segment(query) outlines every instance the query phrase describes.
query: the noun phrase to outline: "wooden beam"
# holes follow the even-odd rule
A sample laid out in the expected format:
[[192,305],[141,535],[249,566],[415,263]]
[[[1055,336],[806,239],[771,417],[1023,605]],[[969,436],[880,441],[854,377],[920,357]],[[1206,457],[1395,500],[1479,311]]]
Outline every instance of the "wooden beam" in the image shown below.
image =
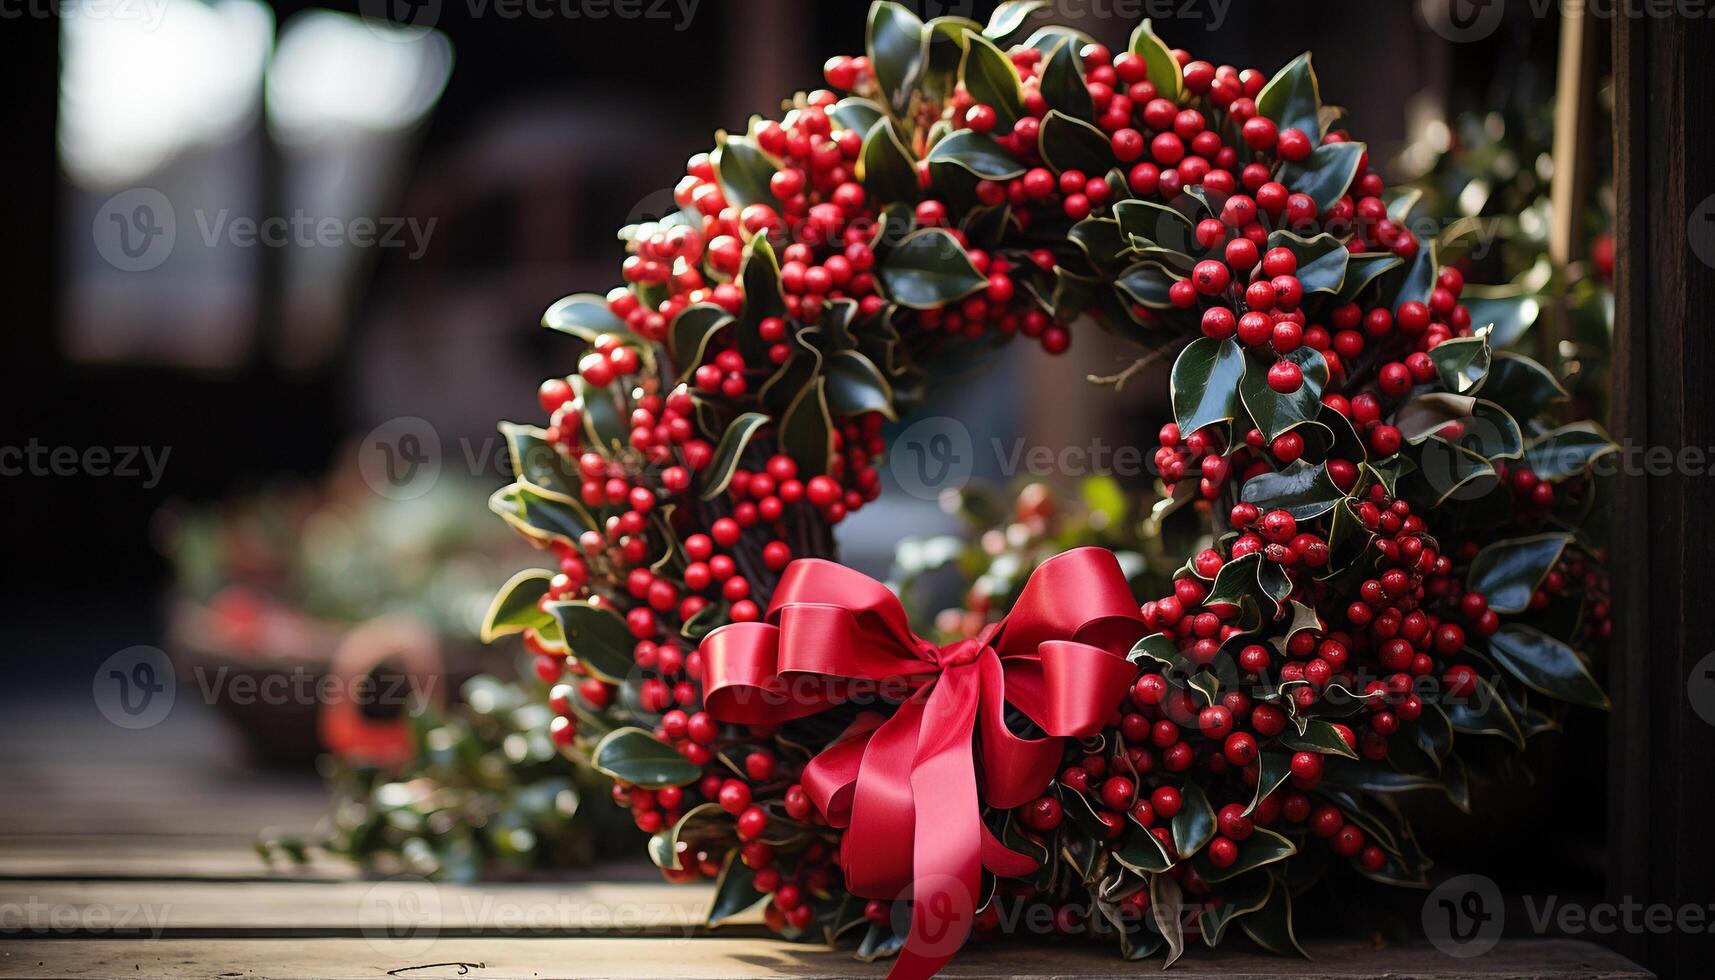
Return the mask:
[[[1715,44],[1715,21],[1705,17],[1614,16],[1617,228],[1616,326],[1612,372],[1615,434],[1625,447],[1615,487],[1612,540],[1615,629],[1608,668],[1614,704],[1609,747],[1609,884],[1611,900],[1707,909],[1714,899],[1715,839],[1707,825],[1715,807],[1715,780],[1708,769],[1715,756],[1715,728],[1692,708],[1689,685],[1715,683],[1692,675],[1693,667],[1715,647],[1715,547],[1715,479],[1710,475],[1707,447],[1715,446],[1715,402],[1709,385],[1715,362],[1715,226],[1705,220],[1715,188],[1715,125],[1707,111],[1715,101],[1715,73],[1708,69],[1707,53]],[[1715,936],[1701,932],[1636,930],[1614,935],[1615,946],[1665,976],[1705,975],[1715,958]],[[1676,463],[1647,472],[1651,454],[1671,454]]]

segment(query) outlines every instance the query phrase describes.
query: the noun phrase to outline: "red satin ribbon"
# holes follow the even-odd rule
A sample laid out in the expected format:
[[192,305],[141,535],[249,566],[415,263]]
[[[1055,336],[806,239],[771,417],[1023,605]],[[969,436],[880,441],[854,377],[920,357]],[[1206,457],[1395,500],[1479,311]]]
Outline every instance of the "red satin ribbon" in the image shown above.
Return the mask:
[[[981,819],[980,804],[1010,809],[1036,798],[1055,776],[1066,738],[1088,736],[1113,721],[1136,671],[1125,655],[1145,629],[1118,561],[1104,548],[1080,548],[1049,559],[1032,574],[1010,614],[975,638],[941,648],[911,633],[903,606],[885,586],[845,566],[819,559],[798,560],[785,569],[764,622],[737,623],[718,628],[703,640],[707,711],[722,722],[765,725],[807,716],[849,699],[857,681],[892,689],[904,700],[889,718],[867,713],[807,765],[801,783],[832,826],[846,828],[840,859],[849,891],[859,896],[892,900],[913,889],[912,927],[890,978],[929,977],[953,957],[973,921],[983,867],[1008,878],[1033,873],[1037,862],[1000,844]],[[1011,733],[1002,717],[1008,702],[1029,717],[1048,737],[1028,740]]]

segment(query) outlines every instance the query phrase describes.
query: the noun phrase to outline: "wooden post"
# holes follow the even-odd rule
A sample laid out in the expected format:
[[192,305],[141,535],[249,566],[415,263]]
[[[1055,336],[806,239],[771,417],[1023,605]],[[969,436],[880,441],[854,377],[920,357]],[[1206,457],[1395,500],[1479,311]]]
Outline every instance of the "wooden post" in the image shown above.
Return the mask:
[[[1564,269],[1587,254],[1584,220],[1595,184],[1593,131],[1596,123],[1597,46],[1603,35],[1604,21],[1585,15],[1582,5],[1566,5],[1560,23],[1552,156],[1554,171],[1551,192],[1550,258],[1557,269]],[[1543,317],[1537,331],[1537,352],[1545,364],[1557,363],[1559,345],[1570,335],[1566,277],[1558,281],[1550,315]]]
[[[1693,667],[1715,648],[1715,487],[1707,452],[1715,441],[1715,226],[1709,219],[1715,193],[1715,72],[1709,71],[1707,53],[1715,43],[1715,20],[1705,17],[1640,15],[1631,5],[1620,5],[1614,28],[1618,261],[1613,369],[1614,427],[1623,444],[1612,540],[1615,604],[1609,679],[1614,701],[1609,760],[1609,883],[1611,900],[1698,907],[1705,917],[1715,897],[1715,838],[1709,823],[1715,808],[1715,727],[1693,708],[1693,685],[1715,685]],[[1715,945],[1706,920],[1701,930],[1624,929],[1611,939],[1626,953],[1663,976],[1706,975],[1715,959]],[[1675,462],[1660,467],[1664,446]]]

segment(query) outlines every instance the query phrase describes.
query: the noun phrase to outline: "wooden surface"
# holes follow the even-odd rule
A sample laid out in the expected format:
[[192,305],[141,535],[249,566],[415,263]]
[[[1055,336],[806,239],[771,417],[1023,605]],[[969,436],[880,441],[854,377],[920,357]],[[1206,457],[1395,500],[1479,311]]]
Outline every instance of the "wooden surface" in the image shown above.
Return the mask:
[[[1715,545],[1715,463],[1708,449],[1715,446],[1715,330],[1715,222],[1709,221],[1715,186],[1715,78],[1708,56],[1715,43],[1715,19],[1677,15],[1614,17],[1617,233],[1616,327],[1612,372],[1615,435],[1632,453],[1667,451],[1676,461],[1655,474],[1623,473],[1614,482],[1614,632],[1608,682],[1614,705],[1608,749],[1609,901],[1708,906],[1715,851],[1707,820],[1715,808],[1715,783],[1708,768],[1715,755],[1715,712],[1696,713],[1690,696],[1715,694],[1700,665],[1715,647]],[[1715,960],[1715,934],[1666,931],[1616,936],[1618,948],[1666,976],[1708,975]]]
[[[235,753],[232,735],[210,714],[175,710],[168,722],[143,732],[126,732],[100,722],[84,703],[13,704],[0,711],[0,747],[29,745],[29,752],[0,753],[0,978],[264,978],[880,977],[887,965],[861,963],[850,952],[782,942],[766,932],[755,912],[711,934],[699,926],[713,891],[707,886],[668,886],[655,879],[640,858],[545,880],[464,886],[366,878],[338,861],[319,857],[307,866],[265,866],[252,847],[258,828],[302,835],[312,832],[327,803],[317,780],[256,773]],[[1590,943],[1509,940],[1484,956],[1456,961],[1426,948],[1310,943],[1314,961],[1263,956],[1239,941],[1216,953],[1194,944],[1174,975],[1230,977],[1640,977],[1646,974]],[[947,971],[947,977],[1117,977],[1157,974],[1160,960],[1128,964],[1105,945],[1012,945],[967,948]]]

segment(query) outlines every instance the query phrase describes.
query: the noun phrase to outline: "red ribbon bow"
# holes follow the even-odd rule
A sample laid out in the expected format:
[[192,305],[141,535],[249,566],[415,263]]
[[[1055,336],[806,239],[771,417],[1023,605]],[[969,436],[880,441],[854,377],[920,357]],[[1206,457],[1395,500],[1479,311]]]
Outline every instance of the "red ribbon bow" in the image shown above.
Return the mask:
[[[721,722],[768,725],[815,714],[851,697],[854,681],[898,684],[903,701],[889,718],[866,714],[805,767],[801,784],[833,826],[847,828],[840,859],[850,893],[892,900],[913,888],[912,928],[890,977],[928,977],[952,958],[973,920],[983,867],[1008,878],[1034,872],[1037,862],[1002,845],[982,822],[979,801],[1002,809],[1034,800],[1055,777],[1065,739],[1092,735],[1111,722],[1136,672],[1125,653],[1144,631],[1137,604],[1115,557],[1103,548],[1079,548],[1046,561],[1032,574],[1008,617],[971,639],[941,648],[911,633],[901,603],[885,586],[845,566],[815,558],[792,562],[775,590],[766,622],[734,623],[716,630],[703,640],[707,711]],[[1003,718],[1008,703],[1030,718],[1048,737],[1032,740],[1014,735]]]

